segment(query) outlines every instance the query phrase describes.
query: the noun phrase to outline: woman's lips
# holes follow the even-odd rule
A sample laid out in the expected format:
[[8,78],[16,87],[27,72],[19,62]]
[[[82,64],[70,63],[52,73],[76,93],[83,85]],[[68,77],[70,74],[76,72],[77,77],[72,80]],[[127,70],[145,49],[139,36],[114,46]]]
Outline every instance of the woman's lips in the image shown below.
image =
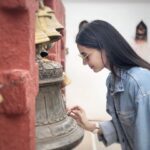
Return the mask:
[[90,66],[91,69],[95,68],[93,67],[95,66]]

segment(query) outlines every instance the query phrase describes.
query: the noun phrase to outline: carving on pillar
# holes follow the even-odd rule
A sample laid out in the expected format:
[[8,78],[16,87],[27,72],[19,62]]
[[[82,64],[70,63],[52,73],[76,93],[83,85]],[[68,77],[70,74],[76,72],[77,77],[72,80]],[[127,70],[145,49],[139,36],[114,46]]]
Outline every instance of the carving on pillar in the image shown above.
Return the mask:
[[[29,105],[30,91],[34,92],[35,91],[33,88],[33,82],[29,71],[20,69],[15,69],[11,70],[0,73],[0,82],[1,82],[3,86],[0,90],[0,91],[4,96],[5,101],[1,104],[0,109],[0,113],[2,113],[10,115],[15,114],[13,115],[19,114],[23,114],[28,112],[30,107],[27,105]],[[28,94],[28,99],[27,97]],[[8,92],[9,90],[9,94]]]

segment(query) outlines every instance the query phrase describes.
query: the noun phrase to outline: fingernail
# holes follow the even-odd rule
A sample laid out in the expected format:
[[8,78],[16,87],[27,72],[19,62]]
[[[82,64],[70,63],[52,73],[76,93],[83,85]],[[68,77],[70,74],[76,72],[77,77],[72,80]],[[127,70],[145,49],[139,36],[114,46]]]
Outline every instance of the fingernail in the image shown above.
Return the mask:
[[70,115],[71,111],[69,111],[68,110],[67,115]]

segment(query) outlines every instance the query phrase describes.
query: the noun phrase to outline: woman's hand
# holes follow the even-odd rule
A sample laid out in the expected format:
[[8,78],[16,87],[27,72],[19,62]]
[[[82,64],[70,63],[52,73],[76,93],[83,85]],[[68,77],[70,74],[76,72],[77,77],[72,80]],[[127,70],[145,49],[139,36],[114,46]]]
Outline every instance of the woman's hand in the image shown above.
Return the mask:
[[80,106],[75,106],[69,109],[67,114],[76,120],[79,126],[83,127],[82,128],[92,132],[96,127],[96,125],[88,120],[85,112]]

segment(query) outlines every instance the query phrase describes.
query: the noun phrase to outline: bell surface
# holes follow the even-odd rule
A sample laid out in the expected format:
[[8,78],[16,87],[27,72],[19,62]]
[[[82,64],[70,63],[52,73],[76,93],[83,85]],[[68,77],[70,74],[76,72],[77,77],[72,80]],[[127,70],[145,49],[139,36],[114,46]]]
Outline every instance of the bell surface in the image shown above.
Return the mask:
[[65,102],[61,91],[61,84],[63,80],[63,71],[62,67],[59,63],[52,61],[44,59],[40,59],[38,60],[39,68],[39,92],[36,101],[36,150],[70,150],[75,147],[82,141],[84,134],[83,129],[80,128],[77,124],[75,120],[67,115],[66,110]]
[[51,42],[55,42],[59,40],[62,36],[58,31],[55,31],[57,30],[53,27],[52,26],[52,19],[51,21],[50,17],[44,16],[40,16],[39,18],[38,16],[40,24],[42,29],[47,35],[50,39]]
[[55,30],[60,31],[64,29],[63,25],[60,24],[56,17],[54,12],[50,7],[44,6],[43,11],[45,11],[44,15],[45,13],[45,16],[49,16],[52,21],[51,27],[57,29]]
[[35,31],[35,44],[40,44],[41,43],[50,41],[50,40],[47,35],[47,34],[42,31],[39,21],[37,14],[36,17],[36,21],[35,26],[36,24]]

